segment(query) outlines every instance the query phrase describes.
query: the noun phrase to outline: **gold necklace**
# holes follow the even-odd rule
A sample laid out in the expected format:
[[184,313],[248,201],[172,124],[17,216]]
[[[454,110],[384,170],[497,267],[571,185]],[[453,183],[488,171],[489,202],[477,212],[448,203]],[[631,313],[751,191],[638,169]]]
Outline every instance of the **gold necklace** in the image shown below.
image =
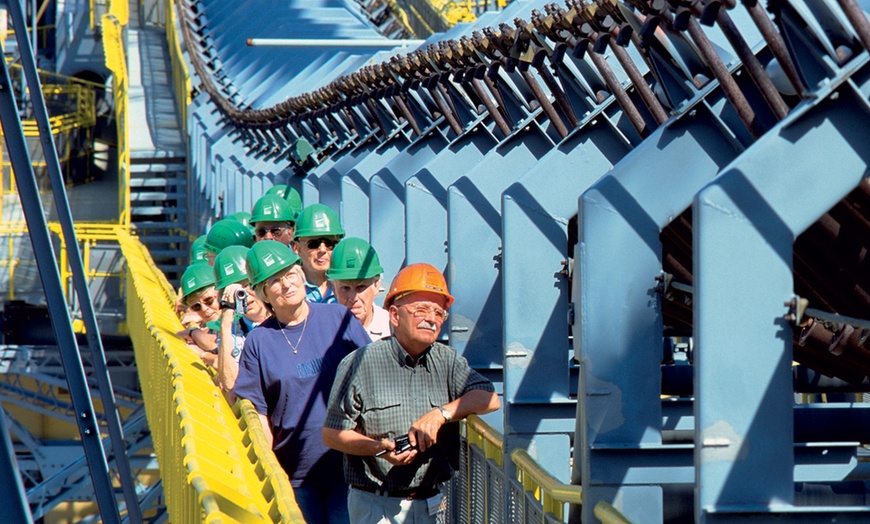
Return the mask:
[[285,328],[289,326],[289,323],[281,328],[282,335],[284,336],[285,340],[292,350],[293,354],[297,354],[298,347],[301,343],[307,324],[308,317],[310,316],[310,310],[304,320],[302,330],[295,346],[291,343],[285,332]]

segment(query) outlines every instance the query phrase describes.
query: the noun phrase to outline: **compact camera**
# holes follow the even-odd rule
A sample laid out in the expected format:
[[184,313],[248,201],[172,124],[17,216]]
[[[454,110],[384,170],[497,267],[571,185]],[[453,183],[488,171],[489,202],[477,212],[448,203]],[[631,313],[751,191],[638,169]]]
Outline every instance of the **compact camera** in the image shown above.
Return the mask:
[[248,306],[247,305],[247,297],[248,295],[246,289],[240,289],[235,292],[234,308],[237,313],[247,313]]
[[[397,455],[408,451],[413,448],[410,442],[408,435],[405,435],[394,438],[393,440],[395,444],[395,449],[393,450]],[[389,452],[387,450],[383,450],[375,454],[376,457],[381,456]]]
[[394,450],[395,454],[400,454],[405,452],[409,450],[413,447],[410,442],[408,435],[404,435],[396,438],[394,442],[396,446]]

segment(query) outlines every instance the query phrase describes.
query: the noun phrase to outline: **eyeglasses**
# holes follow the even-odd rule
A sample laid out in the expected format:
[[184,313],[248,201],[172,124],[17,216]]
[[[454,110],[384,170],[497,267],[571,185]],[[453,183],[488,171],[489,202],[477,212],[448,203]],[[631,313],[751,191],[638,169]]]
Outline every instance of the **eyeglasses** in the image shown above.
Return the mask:
[[322,238],[314,238],[310,239],[306,242],[308,249],[314,250],[319,248],[321,244],[325,244],[327,249],[332,250],[339,240],[325,238],[321,237]]
[[266,286],[271,288],[276,287],[280,284],[284,284],[294,286],[298,286],[303,280],[297,271],[290,270],[281,275],[271,277],[265,281]]
[[290,228],[286,226],[276,226],[269,228],[256,228],[256,235],[260,238],[264,238],[269,232],[274,237],[278,237],[285,231]]
[[217,299],[214,297],[209,296],[201,299],[188,307],[194,312],[198,312],[202,311],[203,307],[208,307],[213,309],[213,307]]
[[443,322],[449,317],[449,313],[440,307],[427,305],[412,305],[405,305],[407,311],[412,314],[416,318],[427,318],[430,314],[434,315],[436,319]]

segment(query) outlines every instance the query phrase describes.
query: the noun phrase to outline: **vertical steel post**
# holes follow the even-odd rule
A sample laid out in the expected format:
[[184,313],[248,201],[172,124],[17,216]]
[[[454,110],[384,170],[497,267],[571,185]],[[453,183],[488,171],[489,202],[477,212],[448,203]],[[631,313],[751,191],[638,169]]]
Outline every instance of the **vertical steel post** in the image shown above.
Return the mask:
[[[106,456],[100,437],[100,433],[77,345],[68,308],[64,298],[62,285],[33,169],[16,103],[7,64],[3,61],[0,83],[0,117],[11,162],[15,175],[23,211],[26,219],[41,281],[44,289],[53,329],[60,351],[73,405],[77,414],[78,427],[88,464],[95,495],[103,522],[110,523],[120,523],[120,517],[115,499]],[[42,93],[34,93],[34,99]]]
[[[85,325],[88,342],[112,445],[112,450],[118,470],[120,481],[131,520],[135,523],[142,522],[142,517],[136,495],[133,477],[118,413],[116,407],[113,388],[105,358],[105,354],[81,256],[55,145],[51,131],[48,113],[37,72],[35,57],[24,36],[16,32],[21,61],[31,96],[34,114],[38,124],[39,133],[59,220],[66,245],[74,286]],[[22,4],[14,0],[8,3],[14,24],[19,27],[24,21]]]
[[800,514],[811,509],[791,506],[795,496],[794,405],[792,369],[792,326],[783,318],[788,309],[783,304],[794,296],[793,240],[858,185],[870,167],[870,145],[865,134],[870,125],[870,107],[864,95],[844,82],[836,91],[801,106],[730,164],[715,181],[695,196],[693,210],[695,369],[695,494],[695,522],[718,522],[743,512],[772,512],[774,504]]
[[0,505],[0,522],[32,524],[33,520],[25,490],[23,484],[14,449],[6,423],[6,411],[0,408],[0,483],[4,491],[4,503]]
[[612,479],[625,477],[631,465],[652,467],[668,448],[662,441],[661,367],[663,338],[662,306],[654,290],[656,276],[662,272],[661,229],[690,205],[694,194],[737,155],[741,147],[732,140],[731,131],[701,104],[695,110],[667,122],[614,166],[613,170],[580,196],[579,241],[577,245],[573,300],[577,303],[574,329],[576,358],[580,363],[577,421],[575,435],[574,478],[580,477],[584,490],[583,521],[593,522],[593,508],[599,500],[617,504],[631,520],[660,523],[663,518],[662,484],[679,482],[678,468],[657,468],[658,482],[626,481],[615,483]]

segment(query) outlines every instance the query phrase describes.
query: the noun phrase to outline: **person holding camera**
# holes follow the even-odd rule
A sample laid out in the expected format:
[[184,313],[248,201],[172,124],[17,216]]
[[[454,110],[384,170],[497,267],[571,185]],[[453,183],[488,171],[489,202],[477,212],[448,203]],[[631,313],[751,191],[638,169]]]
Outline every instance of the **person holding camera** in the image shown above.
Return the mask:
[[342,477],[342,455],[324,446],[321,434],[328,396],[340,361],[354,350],[369,343],[370,339],[362,325],[345,306],[306,302],[305,281],[299,258],[290,248],[275,240],[264,240],[254,244],[246,256],[246,267],[249,283],[274,315],[247,335],[233,392],[238,396],[249,400],[257,411],[267,439],[270,443],[277,459],[288,475],[298,505],[306,522],[327,523],[347,523],[347,486]]
[[241,246],[230,246],[222,250],[215,258],[214,265],[216,288],[221,298],[219,324],[216,328],[218,352],[216,364],[218,386],[226,393],[229,404],[234,404],[236,396],[232,393],[239,370],[238,364],[247,334],[271,316],[270,312],[258,298],[248,283],[245,260],[249,248]]
[[444,517],[447,504],[440,486],[451,477],[458,460],[458,424],[452,423],[472,414],[483,414],[497,410],[501,405],[491,382],[470,367],[465,359],[452,348],[436,341],[453,300],[442,274],[430,264],[413,264],[401,270],[391,284],[384,304],[389,313],[394,335],[361,348],[342,360],[329,400],[322,434],[325,445],[345,453],[344,469],[345,478],[351,487],[348,499],[349,518],[353,524],[383,523],[435,523]]

